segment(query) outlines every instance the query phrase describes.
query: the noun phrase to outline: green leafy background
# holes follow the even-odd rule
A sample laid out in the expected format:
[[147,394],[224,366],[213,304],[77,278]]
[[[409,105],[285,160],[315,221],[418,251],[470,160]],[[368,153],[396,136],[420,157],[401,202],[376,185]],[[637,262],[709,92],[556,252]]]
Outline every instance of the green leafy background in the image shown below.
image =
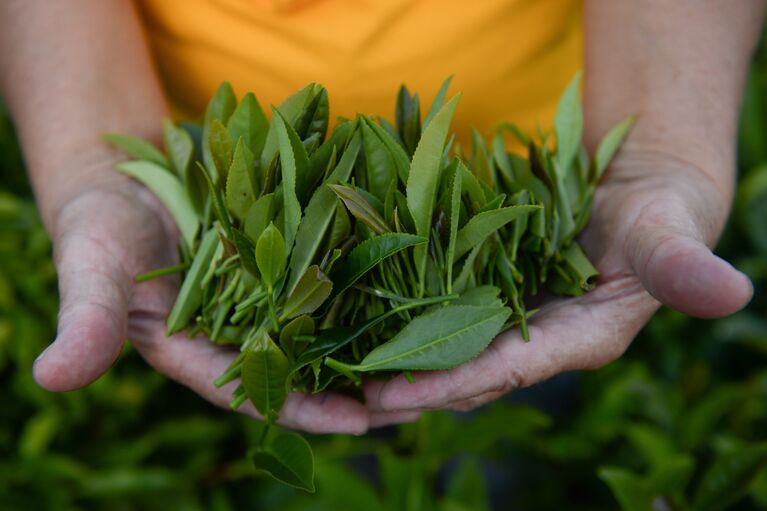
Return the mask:
[[176,509],[383,510],[590,509],[767,509],[767,173],[767,49],[763,43],[749,79],[742,117],[739,188],[733,214],[717,251],[754,279],[757,294],[747,310],[717,321],[696,320],[662,309],[619,361],[595,372],[561,375],[537,387],[512,393],[507,399],[468,414],[431,413],[415,424],[379,430],[363,437],[331,436],[309,438],[316,453],[316,495],[305,494],[256,473],[244,452],[262,435],[260,423],[217,409],[149,368],[128,345],[114,369],[85,390],[64,394],[47,393],[34,385],[30,370],[34,358],[54,336],[57,305],[55,272],[50,257],[50,243],[40,224],[24,173],[22,160],[8,116],[0,112],[0,430],[0,509]]

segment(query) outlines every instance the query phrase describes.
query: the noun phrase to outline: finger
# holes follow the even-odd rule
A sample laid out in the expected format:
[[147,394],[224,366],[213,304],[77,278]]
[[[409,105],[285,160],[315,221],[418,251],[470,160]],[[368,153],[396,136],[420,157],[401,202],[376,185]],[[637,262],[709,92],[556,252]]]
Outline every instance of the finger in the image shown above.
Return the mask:
[[[236,351],[218,346],[203,338],[189,338],[183,333],[166,338],[162,333],[162,318],[151,313],[132,311],[129,334],[137,349],[149,364],[170,378],[188,387],[205,399],[223,408],[229,409],[232,393],[240,381],[235,381],[218,388],[213,383],[229,366],[236,356]],[[364,434],[369,426],[368,413],[364,406],[352,398],[331,393],[313,394],[291,393],[283,406],[278,423],[286,427],[314,433],[335,433]],[[239,412],[258,419],[263,419],[249,401],[238,408]]]
[[639,227],[629,246],[627,256],[632,267],[648,291],[661,302],[683,313],[698,317],[711,318],[729,315],[743,308],[750,300],[753,294],[753,288],[749,278],[722,259],[713,254],[706,245],[675,227],[650,225]]
[[56,248],[57,267],[61,300],[56,340],[36,360],[33,369],[35,379],[43,388],[53,391],[65,391],[77,389],[89,384],[110,368],[117,358],[126,335],[129,286],[129,278],[121,267],[118,261],[98,239],[82,231],[64,235]]
[[561,300],[550,304],[535,317],[530,326],[531,342],[524,342],[516,329],[502,334],[476,359],[450,370],[413,373],[415,383],[410,383],[401,375],[387,382],[368,382],[365,386],[368,407],[373,412],[387,412],[444,408],[461,403],[472,407],[485,402],[481,396],[488,399],[502,395],[512,389],[532,385],[563,371],[600,367],[621,355],[641,327],[657,308],[658,304],[642,288],[640,283],[633,277],[615,277],[610,281],[603,283],[592,292],[577,299]]

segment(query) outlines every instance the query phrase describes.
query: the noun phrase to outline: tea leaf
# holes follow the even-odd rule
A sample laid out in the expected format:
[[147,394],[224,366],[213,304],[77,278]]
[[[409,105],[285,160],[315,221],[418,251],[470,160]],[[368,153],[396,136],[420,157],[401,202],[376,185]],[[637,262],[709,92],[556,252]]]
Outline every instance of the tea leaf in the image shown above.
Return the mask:
[[465,362],[480,354],[500,331],[512,311],[508,308],[449,305],[417,317],[392,338],[369,353],[359,365],[351,366],[354,370],[366,372],[376,370],[438,370],[452,368]]
[[208,143],[216,172],[216,177],[211,176],[213,182],[223,187],[226,182],[228,170],[231,164],[233,155],[233,146],[225,126],[218,119],[214,119],[210,125]]
[[284,306],[281,320],[290,319],[303,314],[310,314],[320,307],[330,295],[333,285],[324,273],[322,273],[317,265],[311,265],[297,283],[295,288],[288,297]]
[[285,268],[286,262],[286,250],[284,238],[278,229],[271,222],[268,227],[263,231],[256,244],[256,261],[263,280],[270,291],[282,273]]
[[145,160],[167,169],[169,166],[168,162],[160,150],[150,143],[139,138],[127,135],[113,133],[103,134],[103,139],[133,157],[139,160]]
[[256,97],[252,92],[248,92],[241,100],[232,114],[228,121],[227,128],[232,144],[236,145],[240,137],[244,137],[243,138],[247,147],[254,156],[261,154],[269,127],[269,123]]
[[206,169],[200,162],[196,162],[198,168],[207,183],[210,194],[210,197],[213,204],[213,208],[220,223],[226,234],[231,238],[232,234],[232,229],[231,222],[228,211],[225,206],[225,201],[220,188],[214,184],[213,179]]
[[338,201],[337,200],[333,222],[328,238],[328,251],[331,251],[350,235],[351,229],[351,222],[345,206],[342,202]]
[[248,397],[260,414],[270,423],[277,420],[279,412],[288,395],[288,380],[290,372],[290,363],[281,350],[274,343],[267,333],[262,331],[260,337],[246,353],[242,366],[241,377],[243,386]]
[[305,335],[312,335],[315,330],[315,322],[310,316],[305,314],[297,317],[288,323],[281,329],[279,339],[280,344],[287,354],[291,354],[295,353],[295,342],[294,337]]
[[199,227],[199,221],[194,208],[180,181],[166,169],[154,163],[147,161],[138,160],[116,164],[115,169],[136,179],[154,193],[154,194],[166,208],[173,218],[187,247],[192,247]]
[[237,100],[229,82],[223,81],[207,105],[202,134],[202,153],[204,166],[208,169],[215,170],[216,167],[209,142],[210,133],[212,121],[216,119],[225,124],[237,106]]
[[455,259],[457,260],[490,235],[508,223],[541,208],[537,206],[526,205],[524,206],[510,206],[503,208],[479,213],[470,219],[466,225],[457,233],[457,238],[455,250]]
[[240,257],[240,261],[244,269],[256,278],[260,275],[255,257],[255,247],[252,241],[238,229],[232,228],[233,240],[237,248],[237,251]]
[[630,116],[612,128],[600,142],[598,146],[594,157],[593,164],[590,174],[590,181],[594,183],[598,182],[608,167],[614,155],[615,155],[636,121],[636,116]]
[[[301,204],[306,204],[319,188],[322,180],[327,174],[329,165],[334,169],[338,167],[337,163],[329,161],[334,155],[341,159],[353,146],[356,133],[356,122],[347,121],[335,127],[328,140],[309,156],[309,163],[305,178],[296,182],[296,193]],[[355,150],[353,155],[356,160],[357,151]],[[348,178],[340,180],[346,181]]]
[[482,285],[465,291],[453,304],[456,305],[465,305],[489,307],[502,307],[503,303],[499,297],[501,290],[495,286],[487,285]]
[[362,117],[363,122],[372,130],[387,149],[394,165],[395,165],[397,173],[402,183],[407,183],[410,165],[410,159],[400,143],[385,129],[368,118]]
[[316,85],[313,91],[313,97],[307,106],[303,108],[295,122],[295,130],[301,139],[306,140],[317,135],[320,141],[325,135],[328,126],[329,116],[329,106],[327,90],[320,85]]
[[296,133],[277,110],[273,109],[273,120],[277,135],[281,163],[285,220],[284,228],[286,247],[288,251],[292,249],[297,230],[301,219],[301,207],[296,195],[296,184],[297,176],[304,176],[308,165],[308,157]]
[[[417,234],[428,239],[431,231],[431,222],[439,178],[443,150],[452,117],[461,94],[455,96],[439,111],[423,134],[414,154],[410,167],[406,190],[407,204],[414,220]],[[423,292],[427,252],[427,245],[415,249],[416,270],[419,280],[419,289]]]
[[175,172],[182,182],[198,216],[202,216],[205,185],[193,171],[192,161],[194,154],[194,143],[189,133],[184,129],[175,125],[170,119],[163,119],[164,144],[169,156],[171,165]]
[[[287,98],[283,102],[278,108],[279,111],[287,122],[292,125],[305,107],[311,100],[315,86],[313,82]],[[261,166],[265,168],[270,165],[272,161],[277,155],[279,150],[275,119],[273,114],[272,119],[260,158]]]
[[[457,240],[460,207],[461,191],[461,177],[458,166],[455,166],[450,178],[448,219],[449,224],[448,247],[445,256],[447,290],[448,294],[452,292],[452,277],[453,265],[455,258],[455,248]],[[459,161],[458,165],[463,165]]]
[[450,84],[453,78],[452,74],[442,83],[431,105],[423,124],[423,129],[426,129],[433,118],[443,106]]
[[579,150],[583,129],[583,114],[579,97],[579,89],[581,76],[579,72],[568,86],[561,98],[555,116],[555,129],[557,140],[557,160],[562,167],[563,171],[569,168]]
[[411,302],[400,305],[361,324],[323,330],[317,338],[298,359],[294,370],[300,369],[313,362],[321,359],[350,343],[378,324],[390,317],[408,310],[449,301],[457,299],[457,295],[413,299]]
[[251,178],[254,166],[254,158],[253,154],[248,147],[245,140],[242,136],[238,141],[235,150],[231,166],[229,169],[226,184],[226,202],[228,209],[234,217],[242,221],[246,218],[247,213],[255,201]]
[[270,193],[262,196],[250,207],[246,216],[243,222],[244,233],[253,240],[258,240],[264,230],[274,219],[274,194]]
[[411,97],[409,92],[406,86],[402,85],[399,90],[395,113],[395,119],[398,132],[408,153],[411,154],[416,150],[416,146],[421,136],[420,105],[419,97],[417,93]]
[[[325,185],[319,187],[310,200],[297,231],[295,244],[290,263],[291,274],[287,289],[291,293],[299,279],[316,255],[335,210],[334,206],[337,200],[333,191]],[[337,166],[328,178],[327,183],[331,184],[346,181],[350,176],[360,148],[360,136],[355,136],[341,158]]]
[[215,230],[211,229],[205,233],[180,289],[174,305],[166,321],[166,335],[169,336],[186,328],[201,303],[202,297],[202,290],[200,284],[209,267],[219,243],[219,238]]
[[256,469],[263,471],[275,479],[290,486],[312,493],[315,491],[314,480],[314,460],[310,445],[302,436],[296,433],[289,433],[281,432],[264,445],[255,449],[252,458]]
[[357,191],[347,186],[341,185],[329,185],[327,186],[341,199],[348,210],[353,216],[366,225],[374,232],[378,234],[386,233],[390,231],[389,227],[376,209]]
[[369,191],[375,195],[380,200],[385,200],[386,193],[392,181],[397,179],[396,172],[392,158],[383,142],[378,138],[366,122],[362,122],[361,127],[365,156]]
[[332,296],[336,296],[352,285],[367,272],[384,259],[410,246],[415,246],[425,243],[426,239],[422,237],[408,234],[394,233],[387,233],[368,239],[354,248],[346,258],[343,263],[333,274],[334,289]]

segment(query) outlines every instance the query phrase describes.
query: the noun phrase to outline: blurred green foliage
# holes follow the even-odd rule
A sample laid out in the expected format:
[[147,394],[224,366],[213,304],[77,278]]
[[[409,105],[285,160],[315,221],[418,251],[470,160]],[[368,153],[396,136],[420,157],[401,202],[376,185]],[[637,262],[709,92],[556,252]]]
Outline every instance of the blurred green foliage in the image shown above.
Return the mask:
[[767,295],[767,49],[763,46],[756,57],[745,96],[740,144],[740,177],[735,208],[717,252],[753,278],[757,294],[747,309],[723,320],[695,320],[669,310],[660,310],[622,359],[596,372],[560,376],[538,387],[513,393],[508,399],[468,414],[433,413],[414,424],[380,430],[364,437],[329,436],[311,438],[317,455],[317,495],[293,491],[255,473],[244,455],[250,440],[260,434],[260,423],[215,408],[147,367],[128,345],[116,367],[89,388],[65,394],[51,394],[35,386],[30,372],[34,359],[54,336],[57,305],[55,272],[50,256],[50,243],[40,223],[25,180],[22,161],[8,117],[0,112],[0,427],[0,509],[84,509],[133,510],[173,509],[386,510],[591,509],[664,510],[767,509]]

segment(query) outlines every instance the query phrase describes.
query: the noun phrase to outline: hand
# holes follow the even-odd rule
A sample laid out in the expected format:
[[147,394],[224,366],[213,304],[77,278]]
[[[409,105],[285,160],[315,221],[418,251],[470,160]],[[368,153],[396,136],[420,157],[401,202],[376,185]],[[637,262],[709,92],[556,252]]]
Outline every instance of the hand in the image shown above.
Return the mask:
[[[133,280],[137,274],[175,264],[177,259],[175,226],[151,193],[136,182],[115,173],[113,177],[69,199],[49,225],[54,235],[54,252],[59,278],[61,304],[56,341],[36,360],[33,374],[40,386],[53,391],[67,391],[86,386],[110,368],[119,355],[124,339],[129,338],[148,363],[172,379],[189,387],[211,402],[226,408],[237,381],[218,389],[212,384],[234,358],[236,351],[215,345],[204,338],[189,339],[184,333],[165,338],[164,320],[174,301],[179,285],[178,277],[166,277],[138,284]],[[354,399],[330,393],[315,395],[292,393],[286,402],[279,422],[285,426],[317,433],[336,432],[362,434],[369,426],[408,418],[406,414],[376,414],[369,416],[364,406]],[[248,401],[238,410],[251,416],[261,418]]]
[[580,297],[556,300],[543,306],[530,322],[530,343],[524,343],[517,329],[501,334],[481,356],[466,364],[447,371],[416,373],[414,385],[401,376],[385,383],[373,381],[366,384],[367,405],[374,413],[440,409],[468,410],[492,400],[513,389],[532,385],[563,371],[599,368],[618,358],[661,303],[687,314],[708,318],[728,315],[743,307],[750,299],[753,291],[749,279],[710,251],[723,227],[729,207],[731,191],[720,188],[705,172],[667,155],[624,147],[597,191],[592,221],[582,236],[584,247],[601,274],[596,289]]

